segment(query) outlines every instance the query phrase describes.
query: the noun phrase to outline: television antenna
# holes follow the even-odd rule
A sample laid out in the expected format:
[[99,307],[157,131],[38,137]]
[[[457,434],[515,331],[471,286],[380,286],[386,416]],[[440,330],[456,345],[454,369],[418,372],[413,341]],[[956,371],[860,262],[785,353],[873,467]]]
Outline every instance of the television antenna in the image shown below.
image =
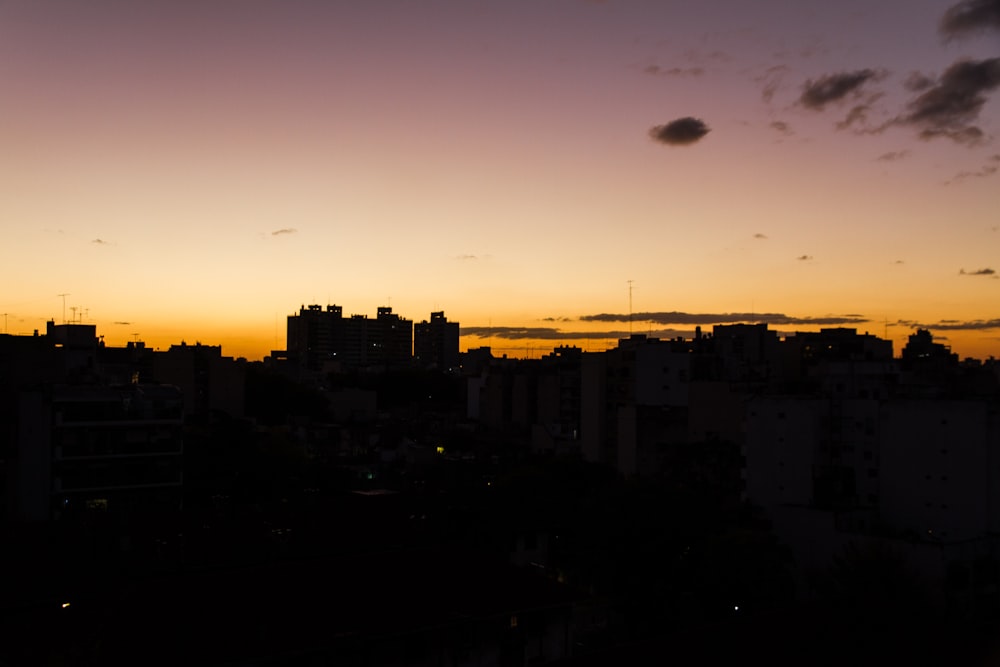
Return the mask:
[[63,324],[66,324],[66,297],[70,295],[69,293],[64,293],[60,294],[57,294],[57,296],[62,298],[62,307],[63,305],[62,318]]

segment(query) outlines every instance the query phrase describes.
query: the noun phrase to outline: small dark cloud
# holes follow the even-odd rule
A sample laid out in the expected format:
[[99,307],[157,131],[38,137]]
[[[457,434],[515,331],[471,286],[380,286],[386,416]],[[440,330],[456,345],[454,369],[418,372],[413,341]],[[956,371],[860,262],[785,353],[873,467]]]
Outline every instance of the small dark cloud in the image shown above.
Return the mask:
[[112,245],[108,242],[100,238],[96,238],[91,241],[92,244],[101,245]]
[[850,72],[844,72],[827,75],[816,80],[808,80],[804,85],[799,101],[805,107],[816,110],[822,110],[827,104],[839,101],[859,91],[866,82],[877,78],[881,75],[871,68]]
[[892,151],[884,153],[876,158],[876,161],[889,162],[898,161],[907,158],[910,154],[910,150],[902,150],[898,151]]
[[125,321],[116,321],[112,323],[115,325],[120,325],[131,326],[132,324],[131,322]]
[[574,321],[570,318],[566,317],[547,317],[542,319],[542,321],[551,322],[567,322]]
[[936,82],[908,104],[909,113],[896,119],[895,123],[915,127],[919,132],[920,138],[927,140],[939,137],[946,137],[958,143],[972,145],[980,142],[986,135],[974,124],[987,100],[985,93],[1000,86],[1000,57],[980,61],[964,60],[956,62],[947,69]]
[[701,139],[711,130],[702,120],[692,117],[684,117],[672,121],[666,124],[652,127],[649,131],[650,137],[658,142],[670,145],[690,145]]
[[685,67],[687,68],[677,67],[666,68],[655,65],[650,65],[643,69],[644,73],[656,76],[681,77],[695,77],[702,76],[705,71],[702,67]]
[[615,322],[650,322],[662,325],[707,325],[757,322],[778,325],[815,325],[826,326],[863,323],[871,321],[860,315],[815,317],[796,317],[778,313],[691,313],[671,311],[669,312],[643,312],[630,315],[605,313],[593,315],[585,315],[578,318],[582,321]]
[[271,232],[271,236],[288,235],[297,233],[299,231],[295,228],[283,228]]
[[455,259],[463,261],[470,260],[476,260],[478,259],[477,255],[473,254],[463,254],[462,255],[458,255]]
[[762,233],[755,233],[752,238],[764,240],[769,238],[764,234]]
[[990,30],[1000,30],[1000,0],[962,0],[947,10],[941,20],[939,30],[945,37],[950,39],[964,36],[971,33]]
[[906,263],[903,261],[905,260],[896,260],[894,263],[894,264],[899,265]]
[[920,92],[929,88],[934,84],[934,78],[916,71],[909,74],[903,83],[905,89],[911,92]]
[[803,254],[803,255],[798,256],[796,259],[800,261],[809,261],[813,259],[812,255]]
[[992,276],[997,272],[991,268],[983,268],[978,270],[970,271],[966,272],[963,268],[959,272],[960,275],[978,276]]
[[790,126],[787,122],[781,121],[772,121],[769,126],[773,129],[783,134],[788,135],[794,134]]

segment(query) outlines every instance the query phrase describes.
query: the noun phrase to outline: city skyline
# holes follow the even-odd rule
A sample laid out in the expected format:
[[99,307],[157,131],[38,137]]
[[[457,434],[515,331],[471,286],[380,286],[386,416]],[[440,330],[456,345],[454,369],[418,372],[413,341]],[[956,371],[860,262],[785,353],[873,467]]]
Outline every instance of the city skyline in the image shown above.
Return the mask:
[[384,305],[417,322],[440,310],[463,326],[462,346],[545,352],[562,343],[597,350],[627,332],[689,336],[695,326],[758,321],[784,333],[842,325],[892,340],[897,354],[916,327],[927,328],[961,356],[1000,356],[998,170],[1000,163],[998,4],[994,1],[740,3],[733,0],[689,4],[621,0],[467,4],[451,0],[420,3],[275,2],[129,3],[101,0],[83,7],[64,1],[10,2],[0,7],[0,90],[4,90],[5,123],[0,127],[0,214],[6,232],[0,301],[6,334],[29,334],[50,320],[94,323],[112,346],[137,338],[162,349],[183,340],[222,345],[227,355],[257,359],[285,345],[285,320],[303,304],[341,304],[345,313],[371,314]]

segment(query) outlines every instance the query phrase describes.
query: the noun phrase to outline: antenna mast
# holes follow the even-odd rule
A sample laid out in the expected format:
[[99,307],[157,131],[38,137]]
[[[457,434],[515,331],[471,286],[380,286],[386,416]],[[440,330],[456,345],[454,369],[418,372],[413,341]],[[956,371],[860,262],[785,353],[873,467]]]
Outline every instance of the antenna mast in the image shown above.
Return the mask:
[[629,303],[629,336],[631,337],[633,333],[633,302],[632,298],[633,284],[634,280],[627,280],[628,285]]
[[62,298],[62,307],[63,305],[62,318],[63,324],[66,324],[66,296],[71,295],[68,293],[64,293],[56,295]]

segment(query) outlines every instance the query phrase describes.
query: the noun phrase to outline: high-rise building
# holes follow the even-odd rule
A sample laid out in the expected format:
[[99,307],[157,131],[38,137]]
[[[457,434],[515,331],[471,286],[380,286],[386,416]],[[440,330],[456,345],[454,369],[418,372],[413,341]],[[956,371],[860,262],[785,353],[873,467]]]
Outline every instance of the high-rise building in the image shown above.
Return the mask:
[[419,364],[426,367],[447,371],[458,368],[460,364],[459,342],[460,328],[458,322],[449,322],[443,311],[431,312],[430,322],[424,321],[414,325],[414,356]]
[[379,307],[375,320],[361,314],[344,318],[341,306],[329,305],[324,308],[318,305],[301,306],[299,313],[288,317],[286,346],[289,359],[305,372],[321,372],[330,366],[353,367],[402,364],[412,359],[413,322],[393,313],[391,307]]

